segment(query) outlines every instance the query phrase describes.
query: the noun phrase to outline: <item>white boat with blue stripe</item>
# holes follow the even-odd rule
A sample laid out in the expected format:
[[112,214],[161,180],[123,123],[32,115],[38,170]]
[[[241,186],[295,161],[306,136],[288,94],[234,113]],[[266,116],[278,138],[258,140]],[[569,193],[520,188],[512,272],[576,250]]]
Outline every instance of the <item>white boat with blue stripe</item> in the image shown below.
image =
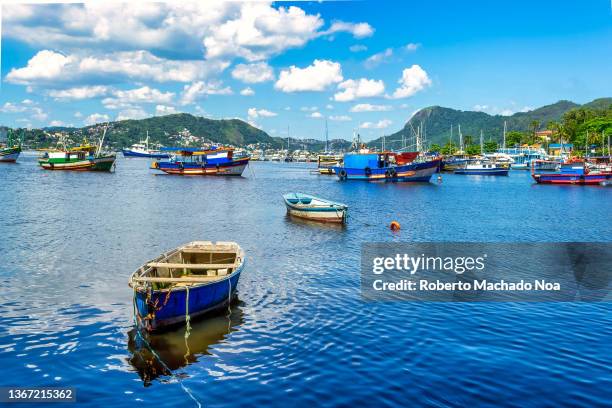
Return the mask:
[[347,205],[301,193],[289,193],[283,195],[288,214],[295,217],[321,222],[342,223],[346,222],[348,207]]

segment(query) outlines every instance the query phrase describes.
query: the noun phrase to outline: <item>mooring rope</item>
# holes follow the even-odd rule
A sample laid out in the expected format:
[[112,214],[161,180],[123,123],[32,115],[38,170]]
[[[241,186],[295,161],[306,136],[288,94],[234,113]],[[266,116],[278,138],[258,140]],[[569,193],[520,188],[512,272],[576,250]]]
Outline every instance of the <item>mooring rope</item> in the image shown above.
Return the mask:
[[186,325],[184,337],[185,341],[186,348],[186,352],[184,356],[185,362],[187,364],[189,363],[188,358],[189,354],[190,356],[190,351],[188,343],[188,339],[190,335],[191,330],[189,310],[189,286],[186,286],[186,300],[185,307],[186,311],[185,320]]
[[137,317],[138,313],[136,305],[136,288],[134,287],[133,303],[134,319],[134,323],[136,327],[136,331],[137,335],[151,353],[159,362],[162,366],[169,374],[171,377],[177,381],[185,393],[197,404],[198,408],[202,408],[202,405],[198,399],[193,395],[191,391],[183,382],[181,378],[173,373],[173,372],[163,360],[153,349],[149,343],[142,335],[138,324]]

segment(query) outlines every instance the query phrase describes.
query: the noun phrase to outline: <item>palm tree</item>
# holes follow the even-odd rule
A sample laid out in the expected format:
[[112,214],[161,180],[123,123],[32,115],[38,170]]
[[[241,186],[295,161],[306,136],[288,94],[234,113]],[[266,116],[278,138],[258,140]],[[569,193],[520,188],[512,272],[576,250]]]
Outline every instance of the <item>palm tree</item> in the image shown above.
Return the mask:
[[541,124],[540,121],[536,120],[533,120],[530,125],[530,127],[532,130],[532,143],[536,143],[537,141],[536,133],[539,129]]

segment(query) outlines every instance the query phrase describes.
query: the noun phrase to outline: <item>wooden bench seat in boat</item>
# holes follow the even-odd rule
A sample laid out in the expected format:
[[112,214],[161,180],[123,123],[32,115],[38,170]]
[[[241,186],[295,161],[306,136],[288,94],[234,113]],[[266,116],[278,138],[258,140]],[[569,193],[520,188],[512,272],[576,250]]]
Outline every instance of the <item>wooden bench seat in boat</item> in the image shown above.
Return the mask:
[[214,270],[232,268],[236,267],[235,263],[227,264],[200,264],[178,263],[152,262],[151,262],[146,265],[152,268],[163,268],[182,269],[203,270],[207,270],[216,269]]

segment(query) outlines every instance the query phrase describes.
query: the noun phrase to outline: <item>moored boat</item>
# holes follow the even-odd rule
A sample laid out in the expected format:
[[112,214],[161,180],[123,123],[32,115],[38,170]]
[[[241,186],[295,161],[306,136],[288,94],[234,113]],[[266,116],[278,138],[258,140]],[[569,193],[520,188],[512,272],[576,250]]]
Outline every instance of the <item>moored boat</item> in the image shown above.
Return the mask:
[[147,136],[145,140],[142,140],[138,143],[134,144],[128,149],[122,149],[122,153],[124,157],[152,158],[159,159],[169,158],[171,156],[167,153],[164,153],[159,150],[150,149],[149,144],[149,135],[147,130]]
[[487,160],[481,160],[471,163],[467,163],[462,167],[455,169],[453,174],[468,175],[481,175],[504,176],[508,176],[509,169],[507,166],[498,164]]
[[87,143],[71,148],[66,148],[59,150],[45,152],[38,160],[39,165],[46,170],[92,171],[103,171],[108,172],[113,170],[116,157],[115,153],[106,153],[102,152],[102,147],[106,131],[106,128],[98,146],[92,145]]
[[152,167],[167,174],[178,175],[205,175],[228,176],[241,176],[250,159],[248,155],[240,156],[234,155],[234,148],[212,148],[208,149],[198,148],[163,148],[162,151],[172,151],[176,153],[167,161],[158,161],[154,162]]
[[12,163],[16,162],[22,150],[21,145],[21,141],[15,142],[12,137],[12,132],[9,128],[7,139],[4,143],[0,144],[0,162],[7,162]]
[[334,173],[333,167],[341,165],[342,161],[342,155],[330,153],[324,153],[317,156],[317,169],[320,174],[324,174],[333,175]]
[[21,147],[17,146],[18,147],[0,147],[0,162],[8,162],[12,163],[16,162],[21,152]]
[[233,242],[194,241],[173,249],[146,263],[133,273],[129,280],[129,285],[134,291],[134,313],[139,326],[149,331],[158,331],[185,323],[187,317],[197,317],[227,306],[235,295],[239,277],[244,268],[245,256],[239,245]]
[[531,174],[533,179],[539,184],[562,184],[585,185],[606,185],[612,182],[612,171],[608,170],[590,169],[585,161],[578,161],[574,160],[561,164],[558,171],[550,172],[536,171],[536,162],[532,162],[532,167]]
[[390,181],[409,182],[428,182],[439,166],[440,158],[423,158],[422,160],[416,159],[406,164],[400,165],[396,164],[395,152],[383,152],[379,153],[349,153],[344,156],[343,166],[332,167],[340,180]]
[[301,193],[290,193],[283,195],[288,214],[296,217],[315,221],[324,222],[342,223],[346,222],[348,207],[347,205]]

